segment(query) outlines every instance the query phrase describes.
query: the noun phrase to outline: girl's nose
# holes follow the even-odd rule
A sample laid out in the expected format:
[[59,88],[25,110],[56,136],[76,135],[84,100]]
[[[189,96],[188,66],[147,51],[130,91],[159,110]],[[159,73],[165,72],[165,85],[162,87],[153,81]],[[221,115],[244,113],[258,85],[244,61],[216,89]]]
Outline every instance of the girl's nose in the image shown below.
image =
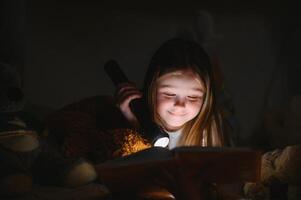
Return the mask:
[[186,99],[184,98],[176,98],[175,101],[174,106],[183,107],[185,107],[186,103]]

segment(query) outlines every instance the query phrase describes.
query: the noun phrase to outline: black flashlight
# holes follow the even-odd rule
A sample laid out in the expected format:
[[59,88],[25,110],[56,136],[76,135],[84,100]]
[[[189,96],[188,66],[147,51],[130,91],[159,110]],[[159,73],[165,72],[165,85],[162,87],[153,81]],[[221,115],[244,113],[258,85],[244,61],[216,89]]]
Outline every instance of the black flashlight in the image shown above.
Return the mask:
[[[150,141],[153,146],[164,147],[166,147],[169,143],[169,138],[168,134],[159,127],[151,120],[149,111],[147,108],[146,102],[144,98],[138,98],[140,99],[135,99],[130,102],[130,107],[133,113],[134,113],[138,120],[141,128],[140,132]],[[104,68],[106,72],[116,87],[117,87],[117,85],[121,83],[126,83],[130,81],[128,79],[115,60],[109,60],[104,66]]]

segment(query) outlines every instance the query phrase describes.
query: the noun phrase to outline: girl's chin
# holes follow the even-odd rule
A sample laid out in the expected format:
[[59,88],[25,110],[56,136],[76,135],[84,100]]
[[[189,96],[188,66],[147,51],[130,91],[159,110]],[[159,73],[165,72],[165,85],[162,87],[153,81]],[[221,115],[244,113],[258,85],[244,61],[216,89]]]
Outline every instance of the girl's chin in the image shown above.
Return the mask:
[[182,128],[184,126],[182,125],[166,125],[165,127],[166,131],[170,131],[171,132],[176,131]]

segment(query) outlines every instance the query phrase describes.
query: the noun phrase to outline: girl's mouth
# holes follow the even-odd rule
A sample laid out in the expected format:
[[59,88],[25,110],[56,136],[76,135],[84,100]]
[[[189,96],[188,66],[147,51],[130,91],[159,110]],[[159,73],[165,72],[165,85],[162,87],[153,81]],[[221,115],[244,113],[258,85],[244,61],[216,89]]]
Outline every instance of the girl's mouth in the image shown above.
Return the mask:
[[176,116],[185,116],[187,114],[185,113],[178,113],[176,112],[168,111],[171,115]]

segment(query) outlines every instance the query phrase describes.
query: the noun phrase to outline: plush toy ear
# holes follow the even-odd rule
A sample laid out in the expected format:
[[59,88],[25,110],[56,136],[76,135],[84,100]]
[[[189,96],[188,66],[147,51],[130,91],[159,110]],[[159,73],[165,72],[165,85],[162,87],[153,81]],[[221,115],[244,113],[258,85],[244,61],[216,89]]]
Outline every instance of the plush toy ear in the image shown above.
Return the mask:
[[91,183],[92,181],[96,180],[98,176],[93,165],[85,161],[84,161],[74,164],[66,174],[63,181],[63,185],[69,187],[75,187],[87,184],[87,183]]

